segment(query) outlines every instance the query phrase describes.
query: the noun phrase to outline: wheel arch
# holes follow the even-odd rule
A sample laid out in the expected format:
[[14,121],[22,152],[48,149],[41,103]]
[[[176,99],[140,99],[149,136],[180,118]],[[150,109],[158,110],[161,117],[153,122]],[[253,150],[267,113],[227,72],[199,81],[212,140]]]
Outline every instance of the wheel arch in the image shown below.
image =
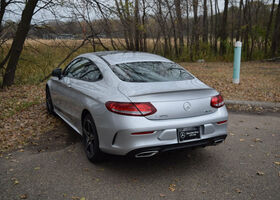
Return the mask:
[[93,118],[89,110],[87,109],[83,109],[81,116],[81,121],[83,124],[83,121],[86,115],[89,114],[90,114],[92,118]]
[[81,126],[83,126],[83,121],[86,115],[89,114],[91,117],[93,121],[96,131],[97,133],[96,124],[93,116],[89,110],[85,108],[86,109],[83,109],[81,116]]
[[89,114],[90,115],[94,125],[94,127],[98,137],[99,137],[99,136],[96,125],[95,121],[93,116],[89,110],[85,108],[86,109],[83,109],[81,116],[81,132],[83,135],[83,129],[82,131],[83,127],[83,122],[86,115]]

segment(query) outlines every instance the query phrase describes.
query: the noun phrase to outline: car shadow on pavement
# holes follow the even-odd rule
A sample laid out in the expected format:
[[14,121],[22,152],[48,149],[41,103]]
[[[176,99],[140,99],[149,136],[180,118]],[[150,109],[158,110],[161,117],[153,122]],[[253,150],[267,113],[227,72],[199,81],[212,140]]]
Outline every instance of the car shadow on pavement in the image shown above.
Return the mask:
[[207,148],[186,149],[177,151],[167,152],[157,155],[153,157],[145,158],[134,158],[122,156],[117,156],[107,155],[106,159],[102,162],[97,164],[91,164],[94,169],[97,166],[104,169],[106,172],[108,171],[126,176],[129,174],[132,176],[136,175],[141,174],[141,176],[151,176],[163,174],[168,173],[172,173],[176,170],[176,174],[185,173],[189,171],[205,170],[209,165],[213,165],[212,161],[213,157],[212,153]]

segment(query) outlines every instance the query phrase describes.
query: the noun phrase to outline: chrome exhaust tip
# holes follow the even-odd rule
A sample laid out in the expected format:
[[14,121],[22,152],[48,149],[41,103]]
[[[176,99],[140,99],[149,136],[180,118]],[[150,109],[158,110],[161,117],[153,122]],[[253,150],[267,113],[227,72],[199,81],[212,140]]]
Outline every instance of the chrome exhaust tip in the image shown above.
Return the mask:
[[135,155],[135,159],[136,158],[151,157],[158,153],[158,151],[144,151],[146,152],[142,152]]
[[224,139],[219,139],[217,140],[216,140],[212,143],[215,145],[216,145],[224,141]]

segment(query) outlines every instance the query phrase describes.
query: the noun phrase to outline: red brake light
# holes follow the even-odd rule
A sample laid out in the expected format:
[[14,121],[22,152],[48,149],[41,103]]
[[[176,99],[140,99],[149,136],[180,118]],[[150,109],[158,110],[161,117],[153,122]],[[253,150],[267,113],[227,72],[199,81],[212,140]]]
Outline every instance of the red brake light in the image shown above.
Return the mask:
[[211,106],[215,108],[219,108],[223,106],[225,104],[222,96],[220,94],[211,98]]
[[114,102],[110,101],[105,104],[107,109],[112,112],[123,115],[138,116],[145,116],[150,115],[156,112],[157,111],[155,107],[150,103],[149,102],[137,103],[118,102]]
[[142,132],[130,133],[133,135],[138,135],[151,134],[155,132],[153,131],[145,131],[147,132]]

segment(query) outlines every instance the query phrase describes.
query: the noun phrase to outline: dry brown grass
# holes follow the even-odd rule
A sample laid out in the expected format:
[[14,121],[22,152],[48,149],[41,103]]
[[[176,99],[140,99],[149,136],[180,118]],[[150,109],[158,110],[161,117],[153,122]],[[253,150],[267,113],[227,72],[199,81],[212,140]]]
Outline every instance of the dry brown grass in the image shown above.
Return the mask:
[[216,89],[222,93],[225,99],[242,100],[257,101],[280,102],[280,63],[260,62],[243,62],[241,65],[240,84],[232,84],[233,65],[232,63],[220,62],[211,62],[209,63],[182,63],[182,65],[201,80],[210,86]]

